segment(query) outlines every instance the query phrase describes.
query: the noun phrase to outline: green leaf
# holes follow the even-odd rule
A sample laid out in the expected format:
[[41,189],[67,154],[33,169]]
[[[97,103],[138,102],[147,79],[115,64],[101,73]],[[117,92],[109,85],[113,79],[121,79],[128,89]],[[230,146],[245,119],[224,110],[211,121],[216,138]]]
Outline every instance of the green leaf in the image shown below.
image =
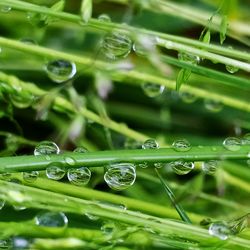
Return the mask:
[[61,0],[59,1],[53,5],[52,4],[51,10],[56,11],[60,12],[58,11],[63,11],[65,4],[65,0]]
[[178,74],[177,76],[176,83],[176,91],[179,91],[181,86],[183,83],[187,82],[187,81],[189,78],[191,74],[191,70],[187,69],[181,69]]
[[207,31],[203,37],[202,41],[205,43],[209,44],[210,43],[211,33],[210,35],[210,30],[207,30]]
[[92,15],[92,0],[82,0],[80,12],[82,20],[86,23],[88,23],[88,22]]
[[220,43],[223,44],[223,42],[224,42],[226,38],[226,34],[228,25],[228,20],[227,15],[223,15],[221,20],[220,29]]

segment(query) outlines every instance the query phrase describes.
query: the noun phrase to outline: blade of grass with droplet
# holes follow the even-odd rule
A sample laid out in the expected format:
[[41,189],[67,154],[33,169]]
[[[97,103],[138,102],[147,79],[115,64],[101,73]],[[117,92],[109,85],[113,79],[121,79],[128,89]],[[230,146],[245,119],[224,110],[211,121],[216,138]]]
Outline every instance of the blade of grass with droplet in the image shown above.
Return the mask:
[[193,224],[192,223],[190,219],[183,208],[178,204],[176,202],[175,196],[174,194],[167,183],[166,180],[164,180],[156,168],[155,170],[156,172],[159,178],[159,179],[172,203],[178,213],[183,221],[189,224]]

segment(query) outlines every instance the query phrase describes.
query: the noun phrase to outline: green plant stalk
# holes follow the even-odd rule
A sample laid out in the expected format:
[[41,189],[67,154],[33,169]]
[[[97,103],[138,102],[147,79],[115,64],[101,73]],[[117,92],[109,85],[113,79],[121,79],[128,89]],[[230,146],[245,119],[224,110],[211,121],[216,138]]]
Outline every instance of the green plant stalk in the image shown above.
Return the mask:
[[[148,35],[154,37],[158,37],[162,39],[166,39],[166,41],[170,41],[182,43],[190,45],[216,53],[222,54],[234,57],[243,60],[250,60],[250,56],[248,53],[242,52],[235,50],[230,49],[219,46],[208,44],[190,39],[171,35],[158,32],[151,31],[139,28],[135,28],[127,25],[123,25],[111,22],[101,22],[97,19],[91,18],[87,26],[93,28],[108,32],[114,29],[119,29],[132,34],[137,34]],[[6,5],[10,6],[15,9],[24,11],[28,11],[38,13],[49,15],[59,18],[63,20],[75,23],[79,25],[81,22],[81,18],[80,16],[64,12],[53,11],[49,8],[33,4],[26,3],[16,0],[1,0],[0,5]],[[222,63],[227,64],[227,59]],[[202,55],[206,58],[206,54]],[[214,57],[213,60],[217,60]]]
[[[216,159],[220,160],[241,159],[249,159],[249,146],[242,146],[240,150],[232,152],[226,149],[222,146],[217,146],[213,147],[209,146],[200,147],[196,146],[191,148],[188,152],[180,152],[176,151],[172,148],[162,148],[155,150],[149,149],[123,150],[105,151],[81,153],[69,153],[54,155],[41,155],[37,156],[29,155],[10,157],[1,157],[0,168],[0,173],[9,172],[16,172],[36,170],[45,170],[49,163],[57,162],[67,169],[68,168],[84,166],[95,167],[101,167],[110,165],[112,163],[126,162],[135,164],[143,162],[150,163],[175,161],[181,159],[188,161],[200,161]],[[74,159],[74,165],[66,164],[70,156]]]
[[[29,187],[9,182],[0,181],[0,198],[4,199],[12,204],[21,204],[27,207],[30,207],[44,209],[46,203],[46,207],[49,205],[51,210],[75,213],[81,215],[85,213],[90,213],[93,215],[108,219],[110,219],[139,227],[143,227],[147,226],[156,232],[164,234],[166,236],[173,236],[173,234],[179,237],[184,237],[191,240],[194,239],[205,244],[206,242],[210,245],[212,240],[215,244],[221,241],[208,234],[207,230],[203,229],[199,227],[178,222],[159,218],[140,213],[127,210],[123,210],[99,204],[94,202],[88,201],[50,192]],[[227,242],[228,245],[238,246],[242,247],[249,248],[250,244],[249,240],[236,237],[232,237]]]

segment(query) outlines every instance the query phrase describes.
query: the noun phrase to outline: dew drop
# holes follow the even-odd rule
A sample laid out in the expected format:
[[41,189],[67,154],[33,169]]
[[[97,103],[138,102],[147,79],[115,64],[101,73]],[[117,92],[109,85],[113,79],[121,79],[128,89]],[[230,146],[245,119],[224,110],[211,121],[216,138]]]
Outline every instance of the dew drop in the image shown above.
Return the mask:
[[222,221],[220,221],[212,223],[209,227],[209,234],[214,236],[222,240],[226,240],[231,235],[231,231],[229,227],[226,223]]
[[28,172],[23,172],[23,180],[26,182],[31,183],[37,180],[38,176],[39,176],[39,172],[37,171],[32,171]]
[[213,175],[216,171],[217,170],[218,162],[214,160],[210,160],[208,161],[204,161],[202,164],[202,170],[205,174],[209,175]]
[[113,32],[108,34],[104,37],[104,38],[101,45],[102,53],[108,58],[112,60],[115,60],[127,57],[130,52],[131,52],[132,44],[130,37],[125,34],[118,32]]
[[86,167],[83,167],[79,168],[73,168],[68,170],[67,175],[69,181],[73,184],[78,186],[82,186],[88,184],[89,180],[90,182],[91,175],[91,171]]
[[195,65],[200,63],[200,58],[199,56],[187,53],[180,52],[179,54],[178,52],[178,59],[181,61],[187,62]]
[[99,217],[90,213],[85,213],[85,216],[90,220],[95,221],[99,220]]
[[66,172],[62,164],[63,163],[57,162],[53,162],[49,164],[48,165],[46,169],[46,176],[50,179],[55,180],[59,180],[63,178]]
[[207,110],[214,113],[220,112],[223,108],[223,104],[220,101],[216,100],[209,99],[205,99],[204,101],[204,105]]
[[12,7],[10,6],[2,6],[1,9],[2,14],[3,13],[7,13],[11,11]]
[[134,184],[136,177],[135,165],[134,165],[130,163],[121,163],[119,164],[114,164],[110,165],[104,175],[104,179],[110,188],[118,191],[126,189]]
[[191,144],[185,139],[178,139],[180,140],[175,140],[172,145],[173,149],[176,151],[181,152],[185,152],[190,150],[191,148]]
[[102,14],[98,16],[98,20],[102,22],[111,22],[111,17],[110,19],[109,15],[105,14]]
[[85,153],[89,151],[84,147],[78,147],[76,148],[75,148],[73,152],[78,153]]
[[4,206],[5,204],[5,200],[1,199],[0,200],[0,211]]
[[242,145],[250,145],[250,133],[248,133],[244,135],[241,141]]
[[9,95],[10,100],[14,106],[21,109],[30,107],[34,102],[35,99],[33,95],[29,92],[25,90],[19,89],[20,90],[16,90]]
[[180,92],[179,95],[181,99],[184,103],[189,103],[187,104],[193,103],[197,100],[197,96],[194,95],[194,94],[187,92]]
[[37,45],[37,43],[31,38],[23,38],[21,39],[20,40],[20,41],[28,45]]
[[40,142],[35,148],[34,153],[35,156],[40,155],[58,154],[60,153],[60,149],[59,148],[54,142],[50,141],[44,141]]
[[35,224],[39,226],[50,227],[66,227],[68,223],[68,219],[64,213],[60,212],[43,212],[36,215],[35,220]]
[[165,86],[151,83],[144,83],[143,85],[142,83],[142,88],[144,93],[149,97],[153,98],[158,96],[162,94],[165,88]]
[[76,164],[76,160],[72,157],[67,156],[67,157],[64,158],[65,161],[68,165],[73,166]]
[[236,151],[240,150],[241,146],[241,140],[235,137],[230,137],[226,138],[223,142],[223,145],[227,150],[232,151]]
[[73,78],[76,73],[76,66],[74,63],[64,60],[53,60],[55,61],[50,61],[46,66],[46,71],[49,78],[53,81],[57,83],[60,83],[65,82]]
[[186,162],[182,160],[178,160],[178,161],[171,162],[169,165],[176,174],[181,175],[185,175],[192,171],[194,168],[194,163],[192,162]]
[[142,144],[142,148],[145,149],[158,149],[159,147],[159,145],[155,139],[148,139]]
[[147,162],[141,162],[143,163],[139,163],[138,166],[142,168],[147,168],[148,166]]
[[225,67],[228,72],[232,74],[236,73],[236,72],[240,69],[236,67],[231,65],[226,65]]

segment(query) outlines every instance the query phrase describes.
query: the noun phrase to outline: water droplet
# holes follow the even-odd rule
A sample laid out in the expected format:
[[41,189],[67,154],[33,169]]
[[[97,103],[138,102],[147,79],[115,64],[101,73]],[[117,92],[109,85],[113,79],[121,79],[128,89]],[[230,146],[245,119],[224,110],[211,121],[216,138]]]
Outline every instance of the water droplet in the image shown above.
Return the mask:
[[53,81],[57,83],[60,83],[65,82],[73,78],[76,73],[76,66],[74,63],[64,60],[53,60],[55,61],[50,61],[46,66],[46,71],[48,75],[49,78]]
[[222,240],[224,240],[229,239],[227,238],[231,235],[231,231],[230,229],[226,223],[222,221],[220,221],[212,223],[209,227],[209,234],[214,236]]
[[148,139],[142,144],[142,148],[145,149],[158,149],[159,147],[159,145],[155,139]]
[[49,179],[55,180],[59,180],[63,178],[66,172],[64,168],[62,163],[58,162],[53,162],[49,164],[48,165],[46,169],[46,174]]
[[84,147],[77,147],[76,150],[75,148],[73,152],[78,153],[85,153],[89,151]]
[[242,145],[250,145],[250,133],[248,133],[244,135],[241,141]]
[[20,40],[20,41],[28,45],[37,45],[37,43],[31,38],[23,38],[21,39]]
[[39,226],[52,227],[66,227],[68,223],[68,219],[64,213],[60,212],[41,212],[43,213],[39,213],[35,218],[35,224]]
[[192,162],[186,162],[182,160],[178,160],[178,161],[171,162],[169,165],[176,174],[181,175],[185,175],[192,171],[194,168],[194,163]]
[[5,200],[1,199],[0,200],[0,211],[4,206],[5,204]]
[[154,167],[157,168],[162,168],[164,165],[165,164],[161,163],[157,162],[159,163],[154,163]]
[[202,164],[202,170],[205,174],[212,175],[216,172],[217,168],[218,162],[214,160],[210,160],[208,161],[204,161]]
[[23,180],[30,183],[36,181],[39,175],[39,172],[37,171],[32,171],[28,172],[23,172]]
[[189,104],[195,102],[197,100],[197,96],[194,95],[194,94],[187,92],[180,92],[179,95],[181,99],[184,103],[188,103]]
[[185,139],[180,139],[175,141],[174,141],[172,145],[172,146],[175,151],[181,152],[185,152],[190,150],[191,148],[191,144]]
[[241,146],[241,140],[235,137],[230,137],[226,138],[223,142],[223,145],[227,150],[232,151],[236,151],[240,150]]
[[83,167],[79,168],[73,168],[68,170],[67,175],[69,181],[73,184],[80,186],[88,184],[89,181],[91,177],[91,171],[86,167]]
[[98,20],[102,22],[111,22],[111,18],[106,14],[102,14],[98,16]]
[[148,166],[147,162],[141,162],[143,163],[139,163],[138,166],[142,168],[147,168]]
[[144,83],[143,85],[142,83],[142,88],[144,93],[149,97],[153,98],[158,96],[162,94],[165,88],[165,86],[151,83]]
[[111,222],[107,222],[105,223],[101,226],[101,230],[104,234],[108,235],[112,234],[115,230],[116,229],[116,225],[115,223],[110,221]]
[[132,44],[130,37],[125,34],[118,32],[113,32],[108,34],[104,37],[104,38],[101,45],[103,54],[108,58],[114,60],[123,58],[127,57],[130,52],[131,52]]
[[219,112],[223,109],[223,105],[220,101],[216,100],[209,99],[205,99],[204,101],[204,105],[207,110],[214,113]]
[[30,241],[27,239],[20,237],[14,237],[13,240],[13,249],[17,250],[26,249],[24,250],[30,249]]
[[54,142],[50,141],[44,141],[40,142],[35,148],[34,153],[35,156],[40,155],[58,154],[59,154],[60,150],[59,148]]
[[240,69],[236,67],[231,65],[226,65],[225,67],[228,72],[232,74],[236,73],[236,72]]
[[85,213],[85,216],[89,219],[93,221],[97,221],[99,218],[99,217],[90,213]]
[[64,158],[65,161],[68,165],[73,166],[77,163],[76,162],[74,158],[72,157],[67,156],[67,157]]
[[19,211],[21,211],[27,209],[25,206],[15,205],[13,205],[14,210]]
[[136,177],[135,165],[134,165],[130,163],[122,163],[118,164],[114,164],[110,165],[105,174],[104,177],[105,182],[107,183],[110,188],[119,191],[125,189],[133,185],[135,181]]
[[181,61],[187,62],[195,65],[200,63],[200,58],[199,56],[187,53],[180,52],[179,54],[178,52],[178,59]]
[[21,89],[13,91],[10,95],[9,93],[9,97],[11,101],[14,106],[21,109],[30,107],[33,103],[35,99],[33,95],[29,92],[25,90]]
[[7,13],[11,11],[12,7],[10,6],[2,6],[1,9],[2,14],[3,13]]

